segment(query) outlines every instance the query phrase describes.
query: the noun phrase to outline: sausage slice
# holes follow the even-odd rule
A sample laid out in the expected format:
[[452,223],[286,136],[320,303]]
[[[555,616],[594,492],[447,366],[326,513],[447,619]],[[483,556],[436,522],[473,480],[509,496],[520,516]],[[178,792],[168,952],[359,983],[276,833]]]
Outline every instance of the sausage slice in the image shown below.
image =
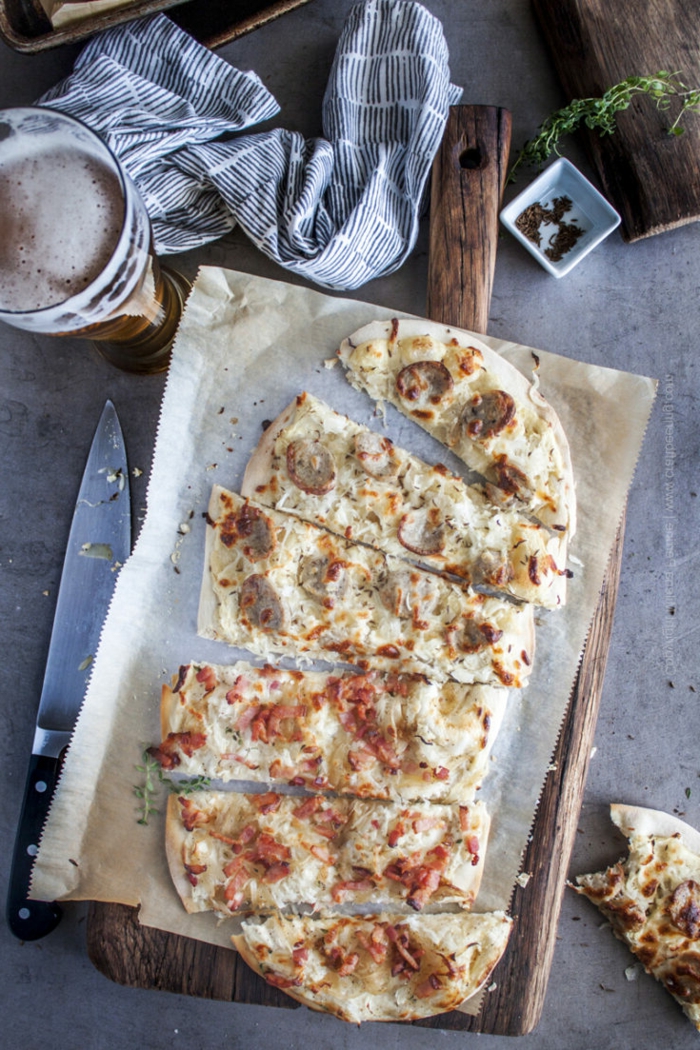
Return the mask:
[[243,552],[249,561],[259,561],[268,557],[276,547],[276,533],[273,521],[258,508],[246,502],[235,514],[227,515],[220,525],[220,537],[225,546],[230,547],[241,543]]
[[396,377],[396,388],[401,398],[409,402],[412,409],[423,409],[440,404],[448,404],[452,399],[454,384],[451,374],[442,362],[429,360],[415,362],[403,368]]
[[290,443],[287,448],[286,457],[287,469],[290,477],[296,486],[309,495],[324,495],[333,489],[336,483],[337,474],[334,460],[329,450],[319,441],[311,439],[300,439]]
[[398,473],[399,463],[391,440],[372,431],[363,431],[355,435],[354,440],[355,455],[366,472],[371,476],[379,478],[393,477]]
[[489,439],[504,429],[513,419],[515,415],[515,404],[513,398],[503,390],[493,390],[480,394],[476,394],[464,408],[460,417],[460,425],[465,435],[472,439],[485,440]]
[[437,509],[433,507],[413,510],[403,516],[398,527],[398,539],[405,548],[421,556],[439,555],[445,547],[445,526]]
[[258,574],[253,574],[245,579],[241,587],[239,598],[239,605],[240,611],[252,625],[266,631],[273,631],[278,630],[283,626],[284,618],[281,602],[274,588],[265,576]]
[[472,618],[465,618],[463,623],[450,625],[447,629],[448,636],[451,644],[460,651],[468,654],[477,652],[496,643],[501,637],[503,632],[495,628],[490,623],[478,623]]
[[301,564],[299,575],[299,583],[306,591],[326,608],[333,608],[336,602],[342,599],[347,591],[348,581],[347,564],[340,560],[322,556],[317,558],[309,557],[305,558]]

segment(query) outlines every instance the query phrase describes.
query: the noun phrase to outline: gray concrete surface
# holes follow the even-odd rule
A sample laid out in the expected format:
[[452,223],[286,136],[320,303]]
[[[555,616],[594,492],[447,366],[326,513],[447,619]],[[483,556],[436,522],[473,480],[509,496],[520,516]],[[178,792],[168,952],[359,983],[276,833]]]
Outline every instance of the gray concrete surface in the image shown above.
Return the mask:
[[[662,382],[629,500],[622,578],[605,688],[571,871],[577,873],[616,859],[620,843],[606,817],[608,802],[616,799],[681,813],[700,827],[700,689],[698,569],[698,333],[700,329],[700,227],[693,225],[627,247],[616,233],[565,279],[554,281],[508,236],[501,237],[489,331],[574,358],[656,376]],[[131,463],[145,472],[134,484],[134,506],[142,507],[164,379],[137,379],[113,371],[78,341],[37,338],[3,327],[0,331],[0,621],[5,678],[0,700],[3,709],[0,886],[3,896],[53,613],[53,603],[75,490],[92,430],[106,396],[113,398],[122,419]],[[32,1050],[49,1044],[60,1050],[259,1048],[360,1048],[372,1043],[382,1050],[475,1047],[491,1050],[513,1044],[508,1038],[420,1030],[390,1025],[358,1030],[302,1009],[293,1012],[202,1001],[115,986],[93,969],[84,947],[85,905],[71,905],[56,932],[41,942],[21,945],[0,927],[0,1044],[12,1050]],[[519,1041],[525,1050],[605,1050],[696,1047],[698,1036],[668,995],[647,976],[625,977],[632,960],[587,904],[566,892],[545,1009],[537,1031]],[[444,22],[454,80],[465,87],[464,101],[504,105],[513,111],[513,145],[518,147],[547,113],[564,103],[527,0],[429,0],[428,6]],[[279,123],[315,135],[320,129],[320,101],[338,33],[351,0],[314,0],[306,7],[221,51],[232,64],[256,70],[282,103]],[[27,57],[0,45],[0,107],[30,102],[71,68],[75,47]],[[367,300],[414,312],[424,301],[427,244],[424,228],[417,249],[399,273],[365,286],[360,293]],[[176,261],[191,276],[199,263],[220,264],[273,277],[285,276],[236,234]],[[565,153],[588,170],[573,143]],[[661,643],[665,626],[671,644],[664,660]]]

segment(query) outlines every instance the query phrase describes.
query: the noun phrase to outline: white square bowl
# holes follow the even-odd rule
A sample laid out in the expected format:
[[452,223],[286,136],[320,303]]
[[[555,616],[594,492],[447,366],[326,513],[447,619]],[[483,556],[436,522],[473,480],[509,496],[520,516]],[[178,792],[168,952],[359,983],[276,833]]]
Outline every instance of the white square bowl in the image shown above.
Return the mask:
[[[620,224],[620,216],[591,183],[566,158],[559,158],[500,212],[500,221],[524,246],[537,261],[553,276],[559,278],[565,275]],[[557,227],[553,224],[541,224],[539,228],[541,242],[539,246],[516,227],[516,220],[530,206],[538,203],[551,210],[554,198],[568,197],[573,204],[563,217],[564,222],[574,224],[583,231],[570,249],[557,261],[546,257],[550,236],[556,235]]]

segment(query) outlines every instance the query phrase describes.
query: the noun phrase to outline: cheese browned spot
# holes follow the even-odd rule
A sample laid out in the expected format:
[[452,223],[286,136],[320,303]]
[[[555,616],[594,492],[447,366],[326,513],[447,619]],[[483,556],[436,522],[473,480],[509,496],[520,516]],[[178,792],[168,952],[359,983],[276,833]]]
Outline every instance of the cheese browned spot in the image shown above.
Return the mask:
[[255,562],[269,557],[276,545],[275,531],[272,521],[260,509],[246,502],[236,513],[227,515],[220,524],[221,541],[228,547],[239,545],[248,560]]
[[642,963],[647,972],[657,978],[676,999],[695,1026],[700,1030],[700,833],[676,817],[657,811],[637,807],[611,806],[611,817],[629,839],[629,855],[603,871],[578,877],[574,889],[589,898],[608,919],[615,935],[626,944]]

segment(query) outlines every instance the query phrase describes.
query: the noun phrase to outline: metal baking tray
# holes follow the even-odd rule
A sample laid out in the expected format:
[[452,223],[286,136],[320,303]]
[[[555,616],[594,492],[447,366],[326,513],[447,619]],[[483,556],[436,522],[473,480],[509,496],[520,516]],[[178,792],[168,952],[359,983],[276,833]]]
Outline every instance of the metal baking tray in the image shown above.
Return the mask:
[[75,43],[100,31],[136,18],[168,10],[169,17],[199,41],[212,49],[235,39],[304,4],[310,0],[234,0],[153,0],[138,0],[131,6],[87,18],[78,23],[54,29],[44,11],[39,0],[0,0],[0,38],[11,48],[19,52],[34,53],[64,44]]

